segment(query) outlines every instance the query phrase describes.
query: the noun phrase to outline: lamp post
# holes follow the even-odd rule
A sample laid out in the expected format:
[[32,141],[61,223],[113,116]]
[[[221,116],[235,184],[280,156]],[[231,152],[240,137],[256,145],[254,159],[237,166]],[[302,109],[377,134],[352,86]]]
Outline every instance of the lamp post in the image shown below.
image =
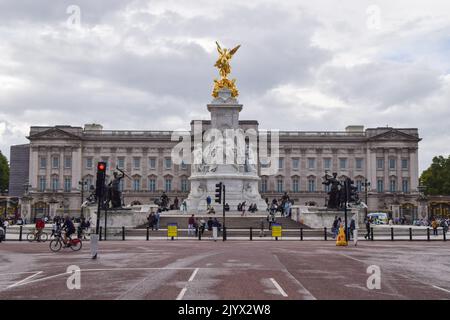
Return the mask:
[[368,192],[370,191],[370,187],[371,183],[369,182],[367,178],[366,178],[363,183],[362,186],[363,184],[365,195],[365,205],[366,203],[365,211],[365,215],[367,219],[368,211]]
[[84,199],[84,190],[87,185],[88,185],[88,181],[87,181],[83,179],[77,183],[80,187],[81,193],[81,206],[80,204],[81,212],[81,217],[84,217],[84,209],[82,205],[83,205]]

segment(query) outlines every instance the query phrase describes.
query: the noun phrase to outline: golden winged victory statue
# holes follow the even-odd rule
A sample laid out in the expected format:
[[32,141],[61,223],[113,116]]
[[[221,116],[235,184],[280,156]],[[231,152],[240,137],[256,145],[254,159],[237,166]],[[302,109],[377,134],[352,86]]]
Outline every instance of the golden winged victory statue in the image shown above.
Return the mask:
[[217,49],[219,56],[214,66],[218,68],[221,78],[220,80],[214,79],[214,87],[212,95],[213,97],[217,98],[219,90],[223,88],[228,88],[231,92],[232,97],[238,97],[238,91],[235,84],[236,79],[229,80],[227,77],[231,72],[230,60],[237,51],[239,49],[240,45],[239,45],[234,48],[230,50],[224,48],[222,49],[216,40]]

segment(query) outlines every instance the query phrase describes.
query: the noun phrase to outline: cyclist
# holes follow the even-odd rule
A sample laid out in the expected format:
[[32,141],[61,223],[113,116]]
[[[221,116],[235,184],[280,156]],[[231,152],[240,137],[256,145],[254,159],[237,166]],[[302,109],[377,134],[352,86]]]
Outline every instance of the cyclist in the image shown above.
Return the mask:
[[67,239],[74,233],[75,233],[75,227],[72,221],[68,215],[67,215],[65,219],[64,223],[62,227],[66,232],[65,232],[63,241],[66,246],[69,246]]
[[39,241],[41,235],[43,230],[45,227],[45,223],[42,219],[38,219],[35,224],[36,232],[35,236],[38,241]]

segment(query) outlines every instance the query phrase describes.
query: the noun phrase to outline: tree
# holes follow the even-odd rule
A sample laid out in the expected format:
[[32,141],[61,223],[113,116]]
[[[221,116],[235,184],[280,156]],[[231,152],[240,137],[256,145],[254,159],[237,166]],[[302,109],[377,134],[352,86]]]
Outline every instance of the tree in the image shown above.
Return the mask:
[[5,156],[0,152],[0,190],[2,191],[8,189],[9,181],[9,164]]
[[426,187],[425,192],[428,195],[450,195],[450,155],[447,159],[442,156],[434,157],[432,163],[429,168],[422,172],[421,179],[422,184]]

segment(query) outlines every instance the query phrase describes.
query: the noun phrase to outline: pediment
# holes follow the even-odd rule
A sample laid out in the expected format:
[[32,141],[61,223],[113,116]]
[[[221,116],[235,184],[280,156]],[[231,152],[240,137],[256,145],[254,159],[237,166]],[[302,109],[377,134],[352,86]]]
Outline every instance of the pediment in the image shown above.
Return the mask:
[[28,137],[30,139],[65,139],[76,140],[80,140],[82,139],[78,136],[58,128],[51,128],[49,129],[35,134]]
[[383,133],[369,138],[369,140],[384,141],[421,141],[418,137],[411,135],[405,133],[395,129],[392,129],[388,131]]

